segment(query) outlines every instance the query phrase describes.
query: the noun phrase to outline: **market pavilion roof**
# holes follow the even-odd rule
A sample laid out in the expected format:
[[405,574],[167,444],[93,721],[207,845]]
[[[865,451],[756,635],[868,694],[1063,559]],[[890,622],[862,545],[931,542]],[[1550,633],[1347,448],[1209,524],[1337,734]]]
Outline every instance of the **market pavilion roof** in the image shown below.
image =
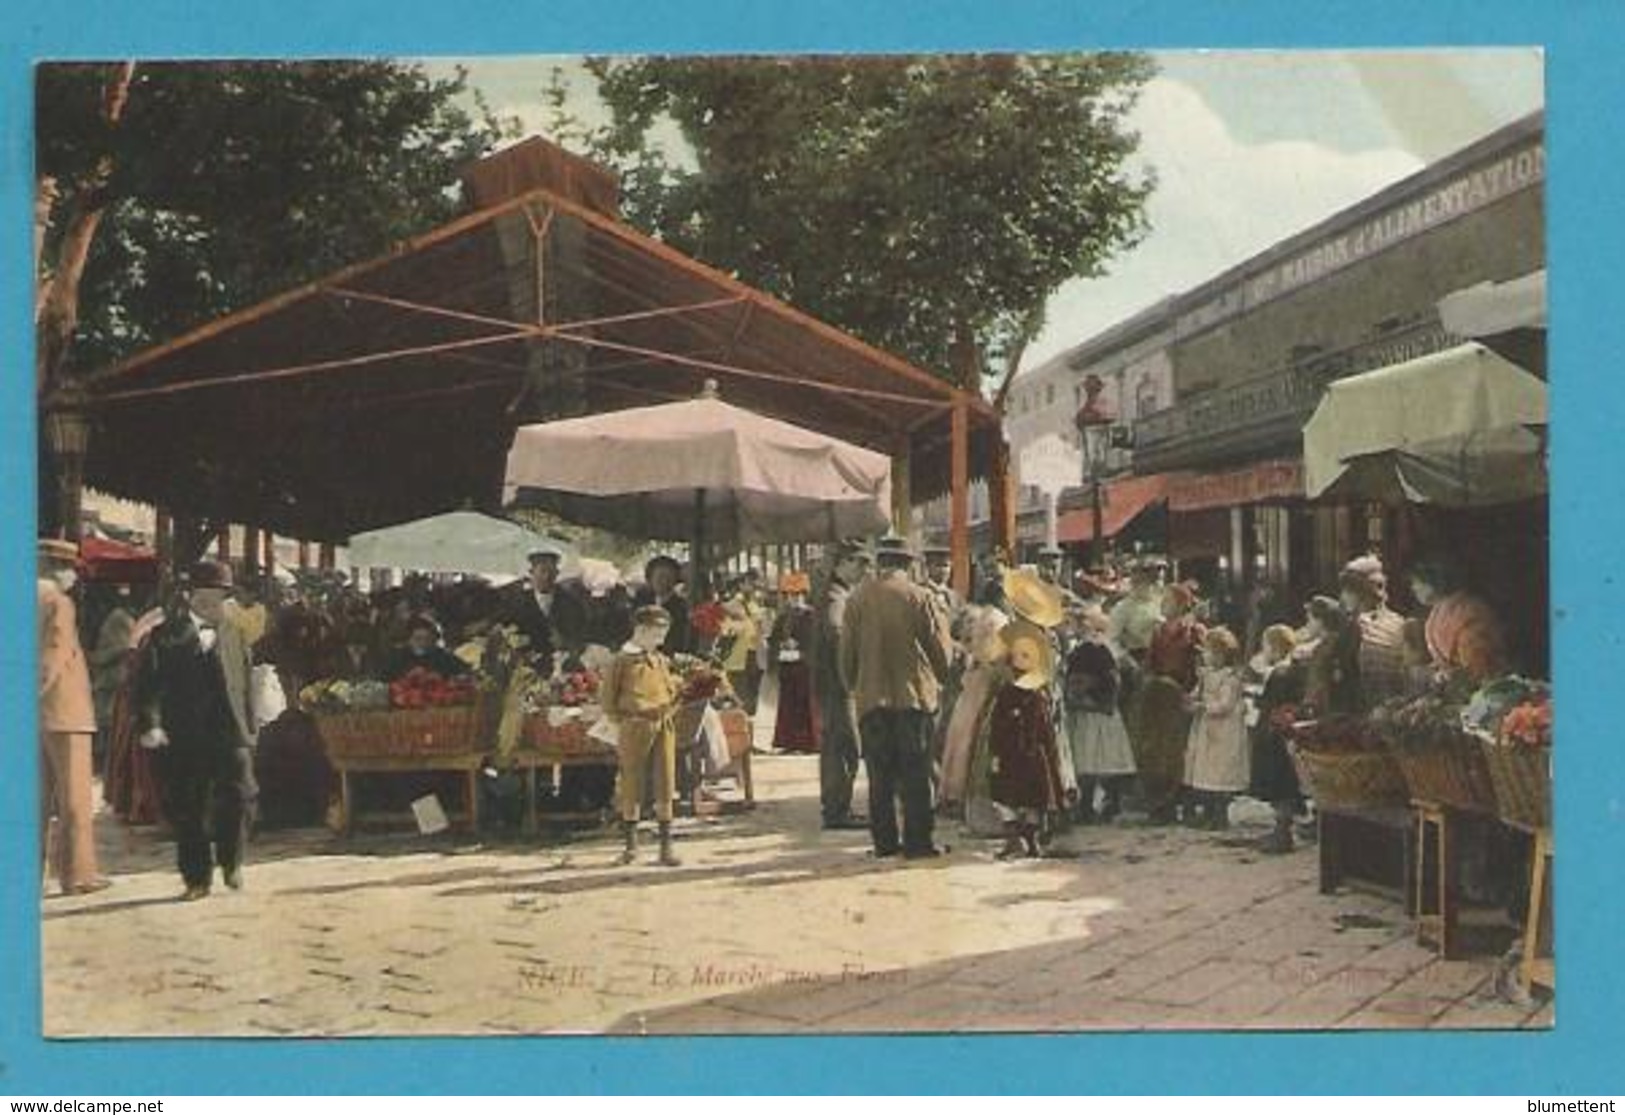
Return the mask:
[[[546,190],[533,190],[445,225],[390,252],[213,322],[90,378],[88,400],[96,422],[85,478],[98,489],[202,518],[246,523],[313,540],[325,540],[462,506],[496,507],[512,430],[542,413],[596,413],[692,397],[709,377],[734,404],[911,461],[906,475],[913,500],[934,498],[950,488],[952,413],[964,408],[969,476],[984,475],[1000,428],[996,412],[981,398],[822,323],[593,209]],[[562,408],[548,393],[570,391],[577,405]]]

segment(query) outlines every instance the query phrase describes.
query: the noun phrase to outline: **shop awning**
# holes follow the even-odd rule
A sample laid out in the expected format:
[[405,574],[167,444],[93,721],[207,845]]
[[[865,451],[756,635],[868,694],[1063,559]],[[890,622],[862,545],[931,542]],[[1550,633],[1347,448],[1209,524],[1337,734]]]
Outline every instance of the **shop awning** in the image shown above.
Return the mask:
[[1168,496],[1170,512],[1183,513],[1264,503],[1274,500],[1302,499],[1305,493],[1303,464],[1299,459],[1261,461],[1245,468],[1210,474],[1184,473],[1171,483]]
[[1437,305],[1445,331],[1464,337],[1479,338],[1526,328],[1546,329],[1546,271],[1542,269],[1517,279],[1499,283],[1482,282],[1447,295]]
[[1310,498],[1429,503],[1450,506],[1472,506],[1510,502],[1544,493],[1547,484],[1544,455],[1547,396],[1544,382],[1475,342],[1332,384],[1304,430],[1305,487]]
[[156,554],[150,549],[108,538],[86,537],[80,543],[80,566],[87,581],[114,583],[148,583],[158,580],[158,564]]
[[[1111,481],[1104,486],[1102,502],[1102,527],[1105,538],[1114,537],[1152,505],[1168,501],[1170,484],[1184,473],[1162,473],[1146,476],[1127,477]],[[1063,512],[1057,522],[1057,540],[1061,543],[1087,542],[1093,539],[1093,509]]]
[[1546,271],[1542,269],[1516,279],[1499,283],[1485,282],[1451,293],[1438,302],[1441,323],[1447,332],[1478,341],[1499,355],[1544,379],[1546,375]]

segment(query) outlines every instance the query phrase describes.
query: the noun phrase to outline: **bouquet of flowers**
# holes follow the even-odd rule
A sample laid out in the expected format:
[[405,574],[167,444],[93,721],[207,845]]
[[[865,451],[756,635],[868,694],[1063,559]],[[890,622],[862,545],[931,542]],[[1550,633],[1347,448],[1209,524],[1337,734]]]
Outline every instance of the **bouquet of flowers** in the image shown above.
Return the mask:
[[1543,749],[1551,747],[1553,722],[1552,705],[1548,696],[1515,705],[1503,718],[1500,727],[1500,738],[1505,744],[1521,747]]
[[732,699],[732,691],[725,674],[718,669],[715,664],[703,658],[680,654],[673,657],[673,665],[681,677],[682,687],[679,700],[684,704]]
[[553,705],[573,708],[596,703],[601,679],[597,672],[586,668],[580,668],[560,675],[551,680],[549,687],[551,701]]
[[389,686],[390,705],[395,708],[412,709],[466,705],[474,704],[478,689],[476,679],[466,676],[449,679],[423,668],[415,668]]
[[715,640],[722,631],[726,618],[725,610],[720,603],[713,601],[698,603],[690,611],[690,624],[695,633],[708,640]]
[[1512,675],[1488,682],[1474,694],[1461,714],[1461,722],[1464,729],[1483,739],[1496,740],[1504,736],[1504,720],[1516,707],[1548,705],[1547,724],[1549,741],[1549,711],[1550,689],[1545,683]]
[[390,687],[382,681],[358,681],[330,680],[316,682],[306,686],[299,694],[301,707],[310,713],[327,713],[386,709],[390,707]]

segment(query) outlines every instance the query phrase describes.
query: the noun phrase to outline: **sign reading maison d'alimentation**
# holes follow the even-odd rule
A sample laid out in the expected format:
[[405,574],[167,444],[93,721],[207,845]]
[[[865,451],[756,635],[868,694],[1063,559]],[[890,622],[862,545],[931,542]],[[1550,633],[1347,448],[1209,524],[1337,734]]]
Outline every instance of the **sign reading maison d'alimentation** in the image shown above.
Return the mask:
[[1539,141],[1448,180],[1415,199],[1391,207],[1346,231],[1322,241],[1240,282],[1180,316],[1175,333],[1181,339],[1295,290],[1382,251],[1544,181],[1544,144]]

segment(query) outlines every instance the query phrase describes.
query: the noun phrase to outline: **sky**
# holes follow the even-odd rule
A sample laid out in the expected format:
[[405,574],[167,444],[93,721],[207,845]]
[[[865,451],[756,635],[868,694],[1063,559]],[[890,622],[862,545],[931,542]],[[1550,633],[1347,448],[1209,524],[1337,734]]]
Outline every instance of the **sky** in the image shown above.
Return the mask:
[[[1113,260],[1102,278],[1065,283],[1050,300],[1045,329],[1028,349],[1022,367],[1025,372],[1168,296],[1191,287],[1544,105],[1543,57],[1533,47],[1428,51],[1155,52],[1159,75],[1146,85],[1130,121],[1142,138],[1137,165],[1155,170],[1158,186],[1147,206],[1151,230],[1137,247]],[[541,93],[553,68],[560,67],[571,90],[571,111],[590,124],[604,113],[576,59],[534,57],[464,59],[472,84],[501,115],[516,117],[528,132],[546,128]]]

